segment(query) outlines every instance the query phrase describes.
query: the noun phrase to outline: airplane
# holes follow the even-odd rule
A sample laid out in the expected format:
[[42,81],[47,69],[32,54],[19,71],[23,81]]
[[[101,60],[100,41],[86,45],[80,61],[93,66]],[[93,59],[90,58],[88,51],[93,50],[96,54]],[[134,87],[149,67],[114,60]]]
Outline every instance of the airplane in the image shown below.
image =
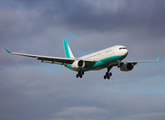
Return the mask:
[[117,66],[122,71],[129,71],[133,70],[134,66],[138,63],[154,62],[158,62],[159,61],[159,57],[158,56],[157,60],[141,61],[122,61],[128,54],[128,50],[125,46],[121,45],[116,45],[87,55],[77,58],[75,58],[72,52],[66,39],[62,41],[64,46],[65,57],[59,57],[45,56],[29,54],[20,53],[12,52],[5,48],[6,51],[11,54],[29,57],[36,58],[38,59],[36,60],[41,60],[41,62],[45,63],[58,64],[63,65],[68,68],[74,71],[77,71],[76,78],[82,78],[85,72],[93,70],[100,70],[106,68],[107,68],[107,71],[103,77],[105,79],[110,79],[110,76],[112,76],[112,73],[109,71],[113,68],[111,67]]

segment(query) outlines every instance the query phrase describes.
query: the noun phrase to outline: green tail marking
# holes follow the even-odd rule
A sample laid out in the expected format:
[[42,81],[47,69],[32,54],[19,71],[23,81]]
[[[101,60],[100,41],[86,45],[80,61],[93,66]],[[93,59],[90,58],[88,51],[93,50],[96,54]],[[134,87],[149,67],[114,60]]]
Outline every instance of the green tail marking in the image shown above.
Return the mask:
[[68,44],[66,38],[63,42],[64,46],[65,57],[67,58],[71,58],[69,53],[69,49]]

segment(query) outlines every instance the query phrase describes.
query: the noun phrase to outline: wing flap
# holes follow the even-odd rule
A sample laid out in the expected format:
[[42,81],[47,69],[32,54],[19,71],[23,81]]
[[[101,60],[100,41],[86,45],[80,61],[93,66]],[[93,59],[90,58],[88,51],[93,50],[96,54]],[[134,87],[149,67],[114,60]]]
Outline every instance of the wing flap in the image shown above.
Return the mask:
[[51,61],[52,63],[59,62],[63,64],[66,63],[67,64],[71,64],[76,60],[74,59],[68,58],[56,57],[42,56],[41,58],[41,56],[37,58],[37,60],[46,61]]

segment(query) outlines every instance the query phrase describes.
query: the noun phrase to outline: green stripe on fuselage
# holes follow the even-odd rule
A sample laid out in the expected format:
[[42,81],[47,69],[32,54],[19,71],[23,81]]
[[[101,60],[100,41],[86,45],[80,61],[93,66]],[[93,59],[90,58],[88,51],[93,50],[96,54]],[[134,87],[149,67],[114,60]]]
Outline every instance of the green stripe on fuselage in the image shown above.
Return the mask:
[[113,62],[117,62],[117,60],[122,60],[127,56],[123,55],[115,55],[117,56],[112,56],[101,60],[104,64],[109,63],[107,64],[111,63],[110,64],[112,63],[113,65]]
[[[81,69],[82,71],[97,70],[98,70],[108,67],[108,65],[113,64],[117,62],[117,60],[121,60],[125,58],[127,56],[123,55],[115,55],[117,56],[112,56],[101,60],[97,62],[93,65],[87,66]],[[67,68],[68,68],[75,71],[80,71],[80,69],[73,69],[71,66],[71,64],[67,64]]]

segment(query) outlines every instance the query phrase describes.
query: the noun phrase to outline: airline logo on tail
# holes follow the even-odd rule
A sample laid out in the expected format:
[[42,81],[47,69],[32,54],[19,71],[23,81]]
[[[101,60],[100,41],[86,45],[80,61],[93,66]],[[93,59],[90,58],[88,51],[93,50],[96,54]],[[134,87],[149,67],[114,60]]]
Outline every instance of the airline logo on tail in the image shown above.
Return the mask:
[[64,47],[65,57],[68,58],[75,58],[73,55],[71,50],[67,42],[67,40],[65,40],[63,41]]

